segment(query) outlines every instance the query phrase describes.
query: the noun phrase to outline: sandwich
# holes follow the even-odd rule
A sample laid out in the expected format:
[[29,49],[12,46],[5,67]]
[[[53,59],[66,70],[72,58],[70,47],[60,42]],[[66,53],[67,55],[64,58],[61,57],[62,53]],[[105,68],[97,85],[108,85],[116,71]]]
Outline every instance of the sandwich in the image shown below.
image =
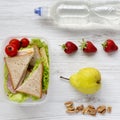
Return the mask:
[[27,71],[28,66],[32,58],[33,54],[33,52],[30,53],[18,56],[12,57],[5,57],[4,59],[6,66],[7,66],[10,77],[11,82],[14,90],[20,85],[21,82],[22,84],[22,80],[23,81]]
[[[31,39],[31,41],[30,45],[26,48],[20,49],[17,55],[18,56],[11,57],[7,57],[9,56],[4,57],[5,64],[4,75],[5,80],[4,81],[4,85],[5,91],[9,99],[16,102],[23,102],[30,98],[32,98],[32,100],[37,100],[43,97],[43,93],[47,93],[48,86],[49,80],[49,63],[48,48],[47,44],[39,39]],[[42,49],[44,50],[41,50]]]
[[38,98],[41,98],[42,96],[42,79],[43,69],[43,65],[40,63],[39,63],[36,69],[36,70],[33,71],[21,86],[16,89],[16,91],[28,94],[34,96]]

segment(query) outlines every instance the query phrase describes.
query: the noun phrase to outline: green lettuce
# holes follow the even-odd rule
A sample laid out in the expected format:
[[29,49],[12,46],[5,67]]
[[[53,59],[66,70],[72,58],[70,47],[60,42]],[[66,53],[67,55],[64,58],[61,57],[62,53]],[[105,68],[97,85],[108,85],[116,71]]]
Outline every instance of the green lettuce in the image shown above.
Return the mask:
[[43,91],[46,92],[48,88],[49,78],[49,70],[48,66],[44,65],[43,77],[42,86]]
[[13,93],[9,94],[9,96],[8,96],[11,101],[13,101],[21,103],[25,101],[29,98],[29,95],[21,93],[19,93],[11,94]]

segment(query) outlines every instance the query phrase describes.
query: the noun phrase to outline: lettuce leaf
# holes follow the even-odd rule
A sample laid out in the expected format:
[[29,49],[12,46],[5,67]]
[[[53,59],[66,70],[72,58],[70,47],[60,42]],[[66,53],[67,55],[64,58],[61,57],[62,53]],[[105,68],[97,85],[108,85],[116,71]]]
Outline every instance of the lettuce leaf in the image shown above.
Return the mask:
[[29,95],[21,93],[16,93],[14,94],[10,93],[9,96],[8,96],[11,101],[15,101],[16,102],[21,103],[25,101],[29,98]]
[[44,65],[43,75],[42,88],[44,92],[46,92],[48,88],[49,78],[49,70],[48,66]]
[[10,92],[7,86],[8,74],[7,66],[5,64],[4,67],[4,89],[7,94],[11,93]]

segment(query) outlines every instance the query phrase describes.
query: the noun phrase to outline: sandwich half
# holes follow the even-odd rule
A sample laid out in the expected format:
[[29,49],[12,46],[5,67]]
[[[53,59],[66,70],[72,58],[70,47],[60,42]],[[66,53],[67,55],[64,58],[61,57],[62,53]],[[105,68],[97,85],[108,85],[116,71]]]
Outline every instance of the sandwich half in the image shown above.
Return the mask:
[[18,56],[12,57],[4,57],[4,60],[7,67],[11,82],[12,86],[14,90],[22,83],[26,74],[27,69],[30,62],[32,58],[34,53],[32,52],[30,53]]
[[34,66],[37,60],[41,58],[41,55],[39,49],[37,45],[35,45],[33,46],[34,52],[34,54],[30,62],[30,65],[33,66]]
[[39,62],[39,64],[36,64],[38,65],[34,67],[32,72],[31,73],[26,79],[23,84],[16,89],[16,91],[28,94],[34,96],[38,98],[41,98],[42,96],[42,81],[43,71],[43,67],[42,63]]

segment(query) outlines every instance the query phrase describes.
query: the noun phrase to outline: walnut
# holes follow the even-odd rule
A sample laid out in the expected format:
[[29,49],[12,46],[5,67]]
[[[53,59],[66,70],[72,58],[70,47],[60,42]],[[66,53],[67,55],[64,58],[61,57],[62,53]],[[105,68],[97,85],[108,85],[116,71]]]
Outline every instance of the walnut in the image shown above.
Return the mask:
[[83,110],[84,109],[84,105],[79,105],[81,106],[77,106],[76,109],[78,112]]
[[113,108],[109,106],[108,108],[107,106],[107,112],[110,113],[111,113],[112,109]]
[[72,114],[77,112],[74,110],[66,110],[66,112]]
[[88,105],[87,110],[87,114],[94,116],[96,115],[97,111],[94,106],[90,105]]
[[67,107],[67,108],[66,112],[69,113],[76,113],[76,109],[73,107]]
[[86,115],[87,110],[85,107],[82,111],[83,116],[85,113]]
[[100,105],[97,109],[97,112],[102,114],[106,113],[106,106],[102,105],[101,107]]
[[75,111],[75,108],[73,107],[68,107],[67,110],[70,111]]
[[89,108],[95,109],[96,108],[92,105],[88,105]]
[[67,101],[69,102],[65,102],[64,105],[65,105],[67,110],[65,111],[68,113],[76,113],[76,110],[74,106],[73,107],[73,102],[71,101]]
[[67,101],[69,102],[65,102],[64,104],[68,109],[68,107],[72,107],[73,106],[73,102],[71,101]]

